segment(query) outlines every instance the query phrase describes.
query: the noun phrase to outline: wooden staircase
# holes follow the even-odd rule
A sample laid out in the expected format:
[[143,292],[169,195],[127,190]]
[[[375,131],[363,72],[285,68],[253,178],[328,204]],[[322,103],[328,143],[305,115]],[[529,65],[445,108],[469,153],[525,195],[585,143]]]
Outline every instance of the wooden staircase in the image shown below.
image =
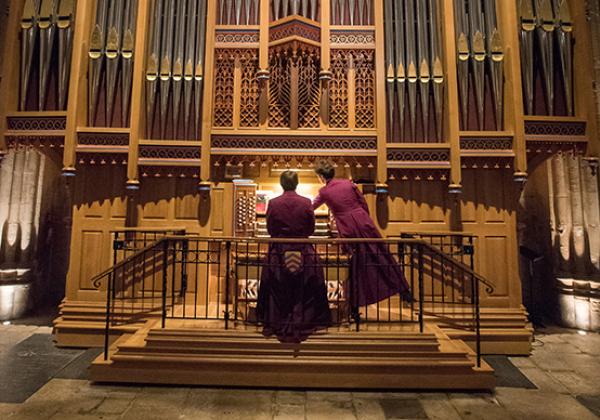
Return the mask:
[[492,390],[496,384],[493,371],[484,361],[480,368],[476,367],[476,357],[472,350],[460,340],[452,340],[438,328],[429,326],[424,333],[419,333],[417,324],[399,325],[382,329],[374,327],[357,332],[342,328],[314,335],[301,344],[283,344],[272,338],[265,338],[254,328],[225,330],[195,325],[185,322],[170,321],[167,329],[158,328],[156,321],[150,321],[133,335],[124,335],[111,346],[108,361],[101,354],[91,367],[91,380],[100,382],[175,384],[265,387],[400,389],[471,389]]

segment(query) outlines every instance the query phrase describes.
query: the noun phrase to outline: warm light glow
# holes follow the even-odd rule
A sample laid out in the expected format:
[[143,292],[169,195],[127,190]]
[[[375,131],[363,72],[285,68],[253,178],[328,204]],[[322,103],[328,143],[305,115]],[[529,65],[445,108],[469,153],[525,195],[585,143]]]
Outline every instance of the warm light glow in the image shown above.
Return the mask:
[[2,325],[6,326],[11,325],[11,321],[10,321],[6,320],[8,321],[4,321],[3,320]]
[[578,334],[584,336],[588,335],[587,334],[587,332],[582,330],[578,330]]

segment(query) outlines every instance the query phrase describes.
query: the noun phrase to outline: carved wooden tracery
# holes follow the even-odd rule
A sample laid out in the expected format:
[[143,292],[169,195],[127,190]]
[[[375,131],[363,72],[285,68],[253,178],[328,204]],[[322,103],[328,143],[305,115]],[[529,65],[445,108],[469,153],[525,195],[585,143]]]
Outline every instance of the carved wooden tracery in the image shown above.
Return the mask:
[[335,128],[348,128],[348,98],[349,94],[348,87],[348,64],[350,52],[343,50],[333,50],[331,56],[331,66],[332,78],[329,84],[329,126]]
[[234,80],[234,58],[228,50],[215,51],[215,76],[214,95],[213,116],[214,126],[219,127],[229,127],[233,126],[233,110]]
[[[258,71],[258,58],[257,51],[253,49],[220,49],[215,51],[215,79],[214,90],[213,123],[214,127],[234,127],[234,115],[239,115],[239,127],[258,127],[258,104],[260,92],[256,75]],[[236,94],[240,98],[239,109],[234,109],[234,98]],[[240,82],[239,91],[235,91],[236,80],[239,76]]]

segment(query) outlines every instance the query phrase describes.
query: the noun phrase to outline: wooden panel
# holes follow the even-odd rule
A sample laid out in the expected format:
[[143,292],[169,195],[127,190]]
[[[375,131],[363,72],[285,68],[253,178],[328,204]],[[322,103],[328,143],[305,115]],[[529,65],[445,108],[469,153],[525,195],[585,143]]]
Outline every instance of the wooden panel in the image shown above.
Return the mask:
[[501,223],[505,222],[505,211],[506,207],[505,194],[506,194],[505,187],[506,177],[501,175],[506,171],[484,170],[477,175],[478,196],[482,199],[482,203],[485,203],[485,217],[484,221],[487,223]]
[[107,267],[104,263],[106,253],[104,249],[106,244],[107,236],[101,231],[87,230],[82,232],[80,245],[81,247],[81,261],[79,277],[79,285],[80,289],[89,289],[93,288],[90,281],[94,275],[99,273],[103,269]]
[[448,215],[446,202],[447,198],[447,193],[446,186],[440,182],[421,181],[414,184],[416,203],[416,208],[415,210],[418,215],[419,223],[447,224],[447,217]]
[[484,262],[481,273],[492,280],[496,286],[494,296],[508,296],[508,281],[511,276],[509,269],[508,246],[508,242],[506,237],[485,237],[481,243],[479,252],[483,255]]
[[411,184],[407,182],[392,182],[389,187],[390,194],[388,199],[389,213],[389,221],[392,222],[406,222],[404,223],[412,222],[414,216],[413,215],[414,205],[412,199],[412,191]]
[[477,207],[476,184],[475,177],[465,176],[463,180],[463,193],[461,196],[461,219],[463,224],[476,223],[477,217]]
[[175,219],[180,220],[192,220],[197,221],[199,214],[199,196],[196,190],[196,181],[192,179],[181,179],[176,182],[176,195],[174,199],[175,201]]
[[141,196],[140,205],[140,220],[168,220],[169,218],[171,203],[170,201],[174,194],[175,187],[173,179],[166,179],[156,179],[146,183],[143,182],[140,195]]

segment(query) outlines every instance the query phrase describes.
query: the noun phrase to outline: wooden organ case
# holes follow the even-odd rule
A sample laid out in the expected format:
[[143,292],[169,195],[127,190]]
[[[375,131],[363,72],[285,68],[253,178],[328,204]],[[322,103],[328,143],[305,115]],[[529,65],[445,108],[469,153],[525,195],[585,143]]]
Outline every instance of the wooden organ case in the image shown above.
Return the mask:
[[[68,178],[73,210],[71,248],[65,310],[87,304],[100,313],[105,294],[89,280],[111,265],[111,231],[124,228],[171,227],[206,236],[256,237],[264,235],[264,217],[256,212],[257,193],[265,182],[277,183],[269,170],[287,168],[310,172],[319,157],[333,160],[339,174],[377,186],[366,198],[383,235],[397,238],[405,231],[467,232],[476,236],[475,269],[496,285],[494,294],[481,296],[484,305],[499,313],[523,317],[518,266],[516,210],[521,187],[529,172],[548,157],[565,151],[597,157],[599,150],[592,85],[591,38],[583,0],[229,0],[11,0],[2,67],[0,115],[0,157],[10,149],[33,148],[50,156]],[[227,168],[238,168],[242,178],[252,179],[255,185],[232,184]],[[57,325],[58,332],[78,330],[64,318]],[[321,217],[318,233],[327,236],[327,217]]]

